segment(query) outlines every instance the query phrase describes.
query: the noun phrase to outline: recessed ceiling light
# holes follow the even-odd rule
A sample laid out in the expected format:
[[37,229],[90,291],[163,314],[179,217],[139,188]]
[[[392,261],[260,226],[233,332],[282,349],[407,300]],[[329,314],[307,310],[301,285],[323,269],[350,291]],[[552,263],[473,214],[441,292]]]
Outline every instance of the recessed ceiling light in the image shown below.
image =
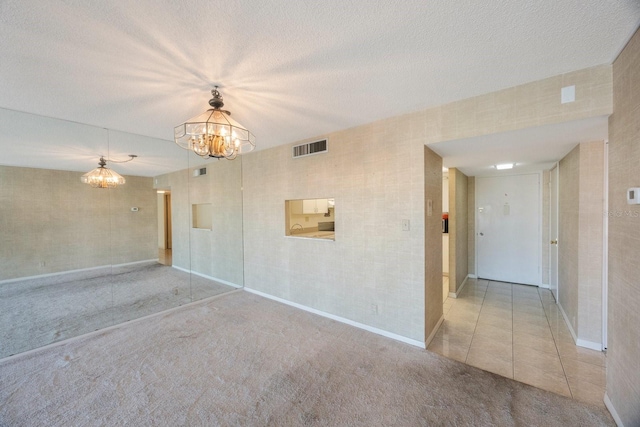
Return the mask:
[[514,163],[508,163],[504,164],[496,164],[495,167],[498,170],[502,170],[511,169],[514,167]]

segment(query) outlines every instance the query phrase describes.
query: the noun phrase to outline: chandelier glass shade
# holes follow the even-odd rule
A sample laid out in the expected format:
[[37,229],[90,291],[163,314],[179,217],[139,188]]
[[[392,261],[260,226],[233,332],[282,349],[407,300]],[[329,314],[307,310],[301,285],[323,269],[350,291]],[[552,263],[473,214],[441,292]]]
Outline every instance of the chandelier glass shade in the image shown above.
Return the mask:
[[246,128],[230,117],[231,112],[221,109],[224,105],[220,94],[217,88],[211,91],[213,98],[208,102],[213,108],[175,127],[174,132],[174,139],[177,145],[185,149],[190,150],[202,157],[226,158],[230,160],[235,159],[238,154],[251,151],[255,148],[255,136]]
[[99,167],[94,169],[87,173],[81,176],[81,182],[87,184],[95,188],[114,188],[125,183],[126,179],[116,172],[106,167],[106,160],[100,156]]

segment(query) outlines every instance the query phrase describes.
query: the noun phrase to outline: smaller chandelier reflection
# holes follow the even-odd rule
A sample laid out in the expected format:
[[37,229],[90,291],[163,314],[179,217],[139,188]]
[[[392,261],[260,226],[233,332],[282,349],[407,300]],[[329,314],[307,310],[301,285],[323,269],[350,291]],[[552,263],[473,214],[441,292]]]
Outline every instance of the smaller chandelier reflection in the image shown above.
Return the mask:
[[[92,170],[81,177],[81,182],[88,184],[92,187],[97,188],[114,188],[125,183],[126,179],[116,172],[106,167],[107,161],[102,155],[99,161],[99,167]],[[138,156],[136,155],[129,155],[130,159],[123,161],[116,161],[110,160],[111,162],[120,163],[129,162]]]
[[213,98],[208,102],[212,108],[174,128],[174,141],[182,148],[190,150],[202,157],[225,158],[231,160],[235,159],[238,154],[251,151],[255,148],[255,136],[243,126],[230,117],[231,112],[221,109],[224,105],[222,97],[217,86],[211,92]]

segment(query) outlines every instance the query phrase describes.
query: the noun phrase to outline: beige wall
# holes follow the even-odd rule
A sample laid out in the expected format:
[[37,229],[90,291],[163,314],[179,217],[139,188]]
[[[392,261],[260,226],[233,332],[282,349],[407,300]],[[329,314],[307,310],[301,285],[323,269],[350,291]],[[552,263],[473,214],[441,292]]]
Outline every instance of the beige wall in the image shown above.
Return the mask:
[[609,254],[608,277],[608,314],[607,395],[625,426],[640,425],[640,284],[637,259],[640,252],[640,206],[626,204],[626,188],[640,186],[640,31],[636,33],[613,65],[613,76],[615,113],[609,118],[609,231],[608,246]]
[[[242,158],[231,161],[223,160],[210,162],[188,169],[157,177],[156,188],[171,189],[172,233],[172,253],[174,266],[238,286],[243,286],[242,205]],[[191,208],[193,204],[212,203],[212,230],[192,228]],[[208,169],[206,174],[194,178],[193,170],[204,166]]]
[[602,301],[603,237],[604,185],[604,141],[578,144],[560,163],[559,176],[559,302],[568,317],[580,345],[599,346],[602,341]]
[[443,315],[442,258],[442,207],[443,193],[442,166],[442,158],[425,146],[424,151],[424,167],[425,171],[424,178],[425,204],[432,200],[432,214],[425,210],[425,261],[425,341],[433,333]]
[[558,297],[559,303],[565,312],[574,331],[578,331],[578,306],[579,300],[578,296],[579,276],[579,235],[580,231],[579,220],[580,199],[579,195],[580,187],[580,147],[576,146],[567,156],[560,161],[559,170],[558,242]]
[[[4,280],[100,266],[133,262],[157,258],[156,215],[156,198],[151,178],[126,176],[126,184],[115,189],[96,189],[80,182],[81,172],[0,166],[0,280]],[[139,212],[131,212],[130,207],[139,207]]]
[[[424,111],[424,118],[427,131],[427,144],[444,141],[459,139],[581,119],[589,117],[604,116],[611,114],[613,110],[612,97],[612,68],[609,64],[590,68],[564,74],[436,107]],[[576,102],[560,104],[561,87],[576,85]]]
[[450,250],[449,269],[449,286],[450,292],[458,292],[468,273],[468,247],[469,243],[468,234],[468,177],[455,168],[449,168],[449,246]]
[[467,269],[469,275],[476,275],[476,264],[475,241],[476,234],[475,229],[475,177],[468,177],[468,183],[467,192],[468,198],[467,215],[468,241],[467,250],[468,258]]
[[542,234],[542,244],[541,242],[542,256],[541,263],[542,273],[541,280],[543,285],[549,285],[550,268],[549,264],[550,248],[549,249],[550,241],[550,235],[549,237],[550,227],[550,171],[547,170],[542,172]]
[[[291,144],[250,153],[243,157],[245,268],[245,287],[422,342],[425,336],[425,167],[424,160],[425,122],[421,113],[387,119],[323,136],[328,138],[329,148],[328,153],[292,159]],[[328,197],[335,197],[336,241],[285,237],[284,200]],[[434,218],[439,217],[441,204],[441,165],[438,174],[439,201],[434,199]],[[427,255],[437,258],[438,271],[441,275],[441,248]],[[410,231],[402,231],[403,219],[410,219]]]

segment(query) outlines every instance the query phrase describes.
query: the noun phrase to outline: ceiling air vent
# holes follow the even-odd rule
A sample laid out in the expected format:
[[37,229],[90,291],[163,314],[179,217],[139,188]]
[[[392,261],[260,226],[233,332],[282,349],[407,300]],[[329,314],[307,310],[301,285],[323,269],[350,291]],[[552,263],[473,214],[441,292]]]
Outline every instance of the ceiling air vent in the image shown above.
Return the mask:
[[194,178],[195,177],[203,175],[206,175],[207,171],[206,167],[202,168],[194,169],[193,174]]
[[306,156],[323,153],[328,151],[328,141],[325,139],[319,141],[298,145],[293,147],[293,156],[294,158]]

